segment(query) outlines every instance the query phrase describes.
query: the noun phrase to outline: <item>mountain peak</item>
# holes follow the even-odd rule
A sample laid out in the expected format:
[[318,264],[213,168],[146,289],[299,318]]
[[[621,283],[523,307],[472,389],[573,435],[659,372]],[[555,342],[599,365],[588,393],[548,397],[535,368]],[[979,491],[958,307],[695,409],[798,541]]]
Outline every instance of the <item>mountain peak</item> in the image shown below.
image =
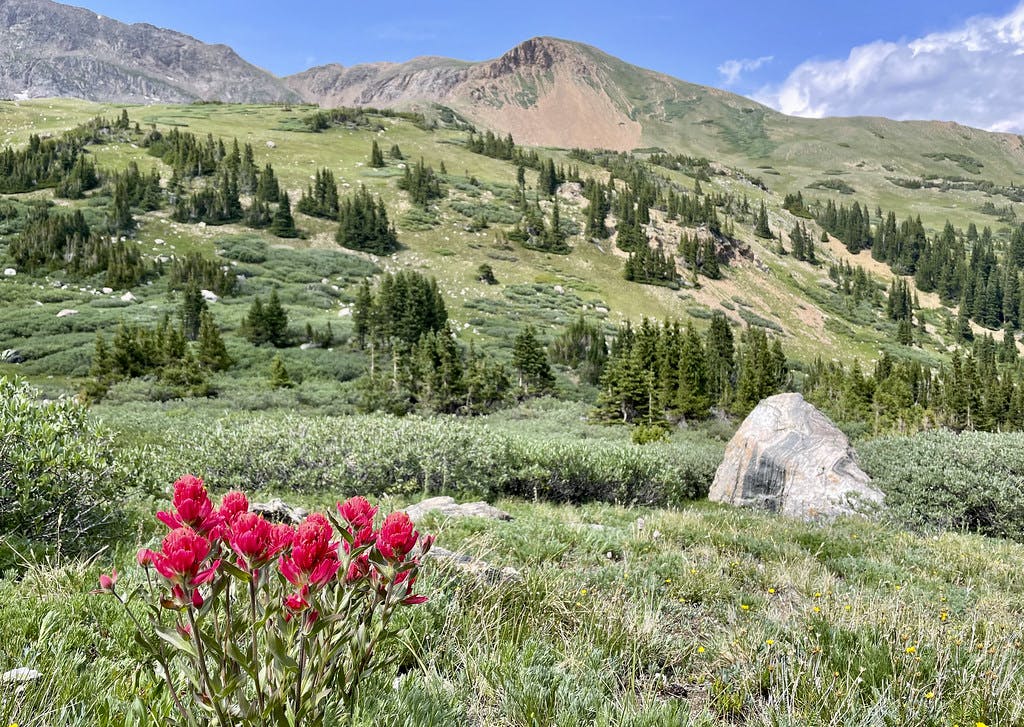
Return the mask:
[[297,96],[271,74],[244,61],[227,45],[204,43],[188,35],[142,23],[128,25],[86,9],[46,0],[0,0],[0,97],[28,98],[61,96],[123,103],[184,102],[208,100],[264,102],[297,100]]

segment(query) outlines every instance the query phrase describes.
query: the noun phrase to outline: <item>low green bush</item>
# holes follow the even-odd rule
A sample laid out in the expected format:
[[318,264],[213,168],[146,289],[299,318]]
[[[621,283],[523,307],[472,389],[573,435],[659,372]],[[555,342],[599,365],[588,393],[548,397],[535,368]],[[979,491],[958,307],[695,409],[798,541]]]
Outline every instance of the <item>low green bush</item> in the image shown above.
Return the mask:
[[151,473],[160,481],[170,481],[185,471],[203,475],[214,488],[330,493],[333,498],[359,493],[413,493],[448,494],[464,499],[515,496],[559,502],[605,501],[632,504],[680,504],[706,495],[723,450],[715,442],[655,443],[640,447],[623,440],[540,435],[491,426],[483,422],[450,418],[389,417],[384,415],[327,417],[248,413],[241,415],[173,418],[144,422],[146,429],[159,427],[167,444],[156,450]]
[[85,405],[71,399],[43,400],[36,389],[20,381],[4,377],[0,381],[0,535],[22,540],[45,551],[81,552],[122,535],[125,520],[115,505],[123,500],[130,474],[114,459],[111,436],[88,421]]
[[892,517],[905,527],[916,529],[935,529],[967,531],[1024,542],[1024,434],[958,433],[946,431],[930,431],[910,437],[890,436],[861,443],[857,449],[863,467],[883,492]]

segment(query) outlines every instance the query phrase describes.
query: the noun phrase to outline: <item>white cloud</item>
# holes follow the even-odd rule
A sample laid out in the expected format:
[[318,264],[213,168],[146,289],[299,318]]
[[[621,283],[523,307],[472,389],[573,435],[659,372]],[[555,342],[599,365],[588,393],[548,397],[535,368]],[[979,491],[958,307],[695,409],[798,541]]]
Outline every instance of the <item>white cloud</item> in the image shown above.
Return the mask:
[[900,42],[877,41],[853,48],[845,60],[804,61],[779,85],[762,89],[755,98],[787,114],[811,117],[865,115],[884,116],[897,119],[927,119],[950,120],[990,130],[1024,132],[1024,105],[1019,91],[1024,87],[1024,3],[1003,17],[978,17],[967,20],[961,28]]
[[722,76],[724,84],[729,85],[735,84],[740,78],[743,73],[754,71],[775,59],[773,56],[764,56],[756,59],[734,59],[723,62],[717,69]]

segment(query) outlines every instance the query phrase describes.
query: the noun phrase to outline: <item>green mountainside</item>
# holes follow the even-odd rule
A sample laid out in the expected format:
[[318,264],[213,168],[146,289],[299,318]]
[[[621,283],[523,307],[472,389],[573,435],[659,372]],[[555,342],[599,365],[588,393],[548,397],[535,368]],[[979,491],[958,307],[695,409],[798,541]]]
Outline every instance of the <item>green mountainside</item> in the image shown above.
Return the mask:
[[[0,103],[0,134],[9,146],[0,244],[15,275],[3,278],[2,349],[17,349],[26,362],[6,365],[34,378],[54,376],[77,389],[91,372],[89,351],[98,331],[110,343],[122,322],[145,326],[181,317],[181,293],[188,280],[219,295],[209,306],[240,369],[260,378],[276,355],[302,379],[323,380],[353,402],[370,362],[360,347],[359,291],[365,276],[411,270],[436,279],[454,336],[505,363],[513,361],[513,340],[527,323],[537,328],[542,345],[552,343],[579,316],[598,324],[610,341],[622,324],[647,317],[693,323],[703,332],[715,314],[730,322],[736,340],[751,325],[783,344],[793,384],[824,379],[814,361],[859,362],[867,373],[880,354],[938,372],[953,344],[989,329],[998,343],[1004,324],[1019,325],[1019,296],[1008,281],[1016,269],[1016,188],[985,175],[1012,166],[1013,155],[996,156],[1007,137],[966,130],[974,157],[954,150],[894,160],[892,175],[866,165],[818,172],[814,184],[803,166],[782,164],[776,147],[771,166],[734,155],[697,157],[662,148],[627,153],[523,147],[508,136],[491,135],[452,112],[324,111],[308,106],[202,104],[121,108],[74,101],[50,100]],[[118,233],[132,258],[112,273],[109,266],[68,267],[68,249],[43,264],[30,263],[47,243],[34,215],[53,202],[48,217],[79,209],[90,230]],[[293,330],[280,351],[251,346],[250,304],[278,291]],[[380,246],[345,251],[339,243],[337,211],[362,200],[382,209]],[[48,180],[30,179],[18,187],[18,153],[46,157],[51,144],[60,156]],[[223,296],[210,277],[196,277],[190,255],[224,269],[232,284]],[[882,251],[890,211],[894,220],[923,220],[913,239],[892,232],[889,258]],[[569,360],[560,387],[575,397],[593,397]],[[224,164],[236,142],[247,148],[248,179]],[[295,227],[278,228],[279,192],[288,194]],[[592,225],[594,184],[599,184],[606,216],[600,231]],[[222,373],[221,391],[244,392],[248,378]],[[187,142],[211,161],[187,161],[172,146]],[[845,213],[856,201],[858,242],[851,244]],[[900,123],[864,120],[863,128],[904,129]],[[965,294],[970,308],[960,322],[955,308]],[[832,144],[838,158],[855,147],[842,141]],[[984,252],[984,280],[970,272]],[[923,271],[924,255],[947,272]],[[348,345],[321,346],[329,323],[333,342]],[[940,179],[926,169],[957,169]],[[895,311],[894,289],[908,304]],[[761,109],[767,124],[783,118]],[[75,317],[57,318],[63,309],[79,310]],[[235,202],[218,201],[232,188]]]

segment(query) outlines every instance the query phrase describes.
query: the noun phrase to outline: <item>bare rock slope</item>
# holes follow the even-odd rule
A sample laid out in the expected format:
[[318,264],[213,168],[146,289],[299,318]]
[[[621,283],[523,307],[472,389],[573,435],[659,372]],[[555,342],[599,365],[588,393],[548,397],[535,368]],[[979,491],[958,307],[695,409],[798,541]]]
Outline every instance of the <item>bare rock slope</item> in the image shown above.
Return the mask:
[[127,103],[188,102],[199,100],[219,100],[227,102],[261,102],[298,100],[298,95],[273,75],[246,62],[227,46],[205,44],[190,36],[144,24],[127,25],[84,9],[45,0],[0,0],[0,98],[74,97],[89,100]]

